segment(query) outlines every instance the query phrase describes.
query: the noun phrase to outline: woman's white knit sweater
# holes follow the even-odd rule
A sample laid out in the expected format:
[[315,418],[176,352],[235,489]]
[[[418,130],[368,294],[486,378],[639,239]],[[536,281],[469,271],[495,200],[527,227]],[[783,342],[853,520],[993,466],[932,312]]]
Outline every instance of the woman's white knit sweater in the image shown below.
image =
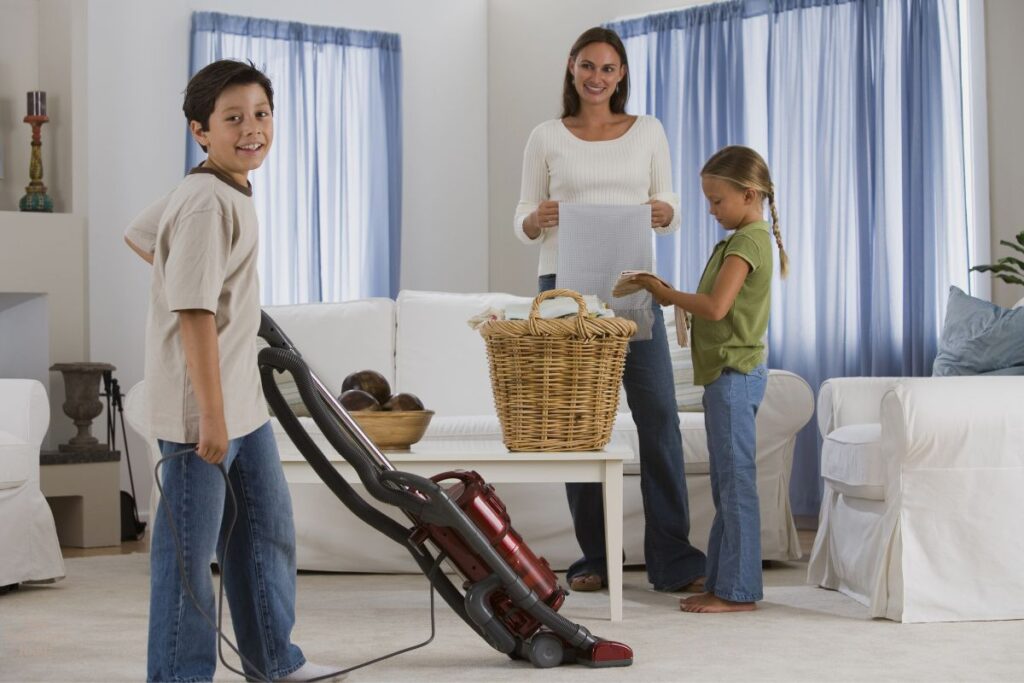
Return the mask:
[[673,191],[668,143],[661,123],[654,117],[640,116],[625,134],[616,139],[605,141],[584,141],[568,130],[560,119],[545,121],[533,130],[525,147],[520,198],[514,220],[515,233],[523,243],[541,243],[538,275],[557,273],[558,253],[558,226],[542,230],[536,239],[530,239],[523,230],[524,220],[545,200],[571,203],[631,205],[656,200],[668,203],[673,209],[673,217],[669,225],[655,230],[659,235],[675,231],[679,225],[679,196]]

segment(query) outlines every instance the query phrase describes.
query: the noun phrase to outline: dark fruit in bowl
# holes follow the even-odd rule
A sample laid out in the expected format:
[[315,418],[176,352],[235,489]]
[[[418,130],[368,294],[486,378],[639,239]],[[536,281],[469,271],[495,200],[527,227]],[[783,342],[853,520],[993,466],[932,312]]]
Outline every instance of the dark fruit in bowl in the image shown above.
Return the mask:
[[343,393],[353,389],[360,390],[369,394],[380,404],[384,404],[391,395],[391,388],[385,377],[376,371],[364,370],[352,373],[345,378],[341,388]]
[[391,396],[382,406],[384,410],[399,411],[409,411],[424,410],[424,405],[420,399],[414,395],[409,393],[401,393]]
[[375,397],[365,391],[358,389],[349,389],[341,394],[339,401],[344,408],[349,411],[377,411],[381,410],[381,405]]

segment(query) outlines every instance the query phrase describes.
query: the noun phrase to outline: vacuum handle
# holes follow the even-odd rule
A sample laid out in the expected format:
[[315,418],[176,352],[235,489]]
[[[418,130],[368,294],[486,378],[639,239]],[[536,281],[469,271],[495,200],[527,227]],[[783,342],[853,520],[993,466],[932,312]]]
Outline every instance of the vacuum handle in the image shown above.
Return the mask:
[[297,348],[280,327],[276,323],[266,311],[261,311],[261,320],[258,332],[258,336],[262,338],[273,348],[281,349],[293,352],[296,356],[302,357]]

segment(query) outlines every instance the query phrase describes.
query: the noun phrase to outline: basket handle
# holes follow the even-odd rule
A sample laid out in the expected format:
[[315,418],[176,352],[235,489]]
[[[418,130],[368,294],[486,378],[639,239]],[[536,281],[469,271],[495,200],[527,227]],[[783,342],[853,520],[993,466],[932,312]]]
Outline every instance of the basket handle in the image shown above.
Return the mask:
[[533,299],[527,322],[531,334],[538,335],[538,330],[537,326],[540,319],[540,305],[544,300],[564,296],[572,297],[578,303],[578,310],[576,319],[579,338],[587,338],[591,336],[587,333],[585,322],[588,318],[588,310],[582,295],[575,291],[568,289],[554,289],[542,292]]

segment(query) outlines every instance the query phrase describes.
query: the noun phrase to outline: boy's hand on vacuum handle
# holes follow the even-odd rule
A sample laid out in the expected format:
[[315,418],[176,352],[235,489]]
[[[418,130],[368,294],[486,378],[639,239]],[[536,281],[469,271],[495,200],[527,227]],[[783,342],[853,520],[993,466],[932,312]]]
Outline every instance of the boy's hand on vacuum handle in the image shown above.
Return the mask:
[[220,463],[225,459],[228,449],[228,436],[223,413],[218,415],[201,416],[200,421],[199,441],[196,448],[197,453],[201,459],[208,463],[216,465]]

